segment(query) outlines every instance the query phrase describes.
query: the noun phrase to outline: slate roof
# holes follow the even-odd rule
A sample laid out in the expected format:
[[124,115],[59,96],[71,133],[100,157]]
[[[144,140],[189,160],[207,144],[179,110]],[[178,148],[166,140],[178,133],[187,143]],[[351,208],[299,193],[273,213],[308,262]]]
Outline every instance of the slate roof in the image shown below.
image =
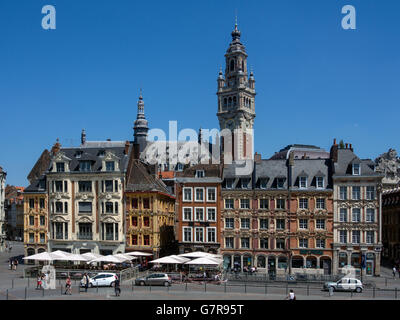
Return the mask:
[[28,175],[27,178],[30,183],[32,183],[36,180],[38,179],[48,170],[50,163],[51,158],[50,157],[50,152],[46,149],[45,149],[35,164],[31,171]]
[[287,146],[274,154],[270,159],[271,160],[288,159],[289,153],[292,152],[294,153],[294,159],[300,159],[304,158],[307,159],[327,159],[330,157],[330,153],[321,148],[317,146],[309,145],[296,144],[292,144]]
[[47,176],[43,175],[42,176],[32,182],[28,187],[24,189],[24,193],[38,193],[36,192],[42,193],[46,192],[46,177]]
[[362,160],[356,156],[354,152],[348,148],[346,149],[338,149],[338,161],[334,165],[334,172],[333,177],[344,176],[352,176],[352,163],[359,163],[361,168],[361,175],[356,177],[363,176],[374,176],[378,177],[382,175],[374,171],[370,166],[370,160]]

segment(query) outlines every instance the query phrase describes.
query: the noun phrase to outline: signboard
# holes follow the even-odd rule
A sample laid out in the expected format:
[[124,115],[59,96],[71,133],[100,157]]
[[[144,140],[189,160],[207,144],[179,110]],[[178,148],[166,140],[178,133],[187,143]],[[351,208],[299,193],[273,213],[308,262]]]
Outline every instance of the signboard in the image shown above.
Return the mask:
[[300,250],[300,254],[305,254],[303,255],[309,254],[322,255],[323,253],[323,251],[321,250]]

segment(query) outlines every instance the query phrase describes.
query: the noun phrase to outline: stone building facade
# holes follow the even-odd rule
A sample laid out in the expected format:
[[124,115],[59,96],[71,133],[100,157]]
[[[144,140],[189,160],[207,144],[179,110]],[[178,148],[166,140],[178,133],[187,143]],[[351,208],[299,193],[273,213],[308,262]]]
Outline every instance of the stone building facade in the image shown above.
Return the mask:
[[380,271],[382,244],[381,196],[383,175],[375,172],[369,160],[360,160],[354,152],[351,145],[347,144],[341,149],[335,140],[331,150],[332,167],[334,215],[333,269],[335,273],[341,272],[343,267],[350,265],[354,267],[358,273],[365,275],[380,275]]
[[383,249],[382,256],[388,263],[399,265],[400,263],[400,188],[394,188],[392,189],[384,190],[382,196],[382,239]]

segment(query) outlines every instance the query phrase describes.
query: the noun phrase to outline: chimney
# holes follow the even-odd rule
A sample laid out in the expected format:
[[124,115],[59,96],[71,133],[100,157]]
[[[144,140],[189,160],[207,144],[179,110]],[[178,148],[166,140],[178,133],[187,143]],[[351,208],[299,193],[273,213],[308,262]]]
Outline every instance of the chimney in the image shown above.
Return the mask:
[[86,142],[86,134],[85,129],[82,129],[81,138],[81,145],[84,145]]
[[353,152],[352,144],[350,144],[349,147],[349,149]]
[[261,163],[261,154],[259,154],[256,152],[254,156],[254,162],[257,163]]
[[339,147],[337,143],[336,144],[336,139],[335,137],[333,145],[331,146],[330,153],[330,158],[331,158],[333,162],[337,162],[338,160],[338,147]]
[[126,141],[125,144],[124,150],[124,154],[127,155],[129,151],[129,147],[130,145],[129,141]]
[[109,139],[108,137],[107,141],[111,141],[110,137]]
[[60,151],[61,147],[61,143],[60,145],[59,140],[57,137],[56,142],[53,146],[51,150],[52,155],[58,154],[57,153]]

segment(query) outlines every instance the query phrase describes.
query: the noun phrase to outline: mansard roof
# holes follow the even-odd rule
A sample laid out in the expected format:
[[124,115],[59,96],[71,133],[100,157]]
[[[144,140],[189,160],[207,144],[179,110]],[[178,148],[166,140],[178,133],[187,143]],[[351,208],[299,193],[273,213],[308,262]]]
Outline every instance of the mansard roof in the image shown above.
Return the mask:
[[352,176],[352,163],[359,163],[361,170],[361,174],[356,177],[369,176],[373,176],[378,177],[382,175],[374,171],[370,166],[370,160],[362,160],[354,153],[352,149],[348,148],[343,149],[338,149],[338,159],[336,163],[335,161],[334,168],[334,172],[333,177],[346,176]]

